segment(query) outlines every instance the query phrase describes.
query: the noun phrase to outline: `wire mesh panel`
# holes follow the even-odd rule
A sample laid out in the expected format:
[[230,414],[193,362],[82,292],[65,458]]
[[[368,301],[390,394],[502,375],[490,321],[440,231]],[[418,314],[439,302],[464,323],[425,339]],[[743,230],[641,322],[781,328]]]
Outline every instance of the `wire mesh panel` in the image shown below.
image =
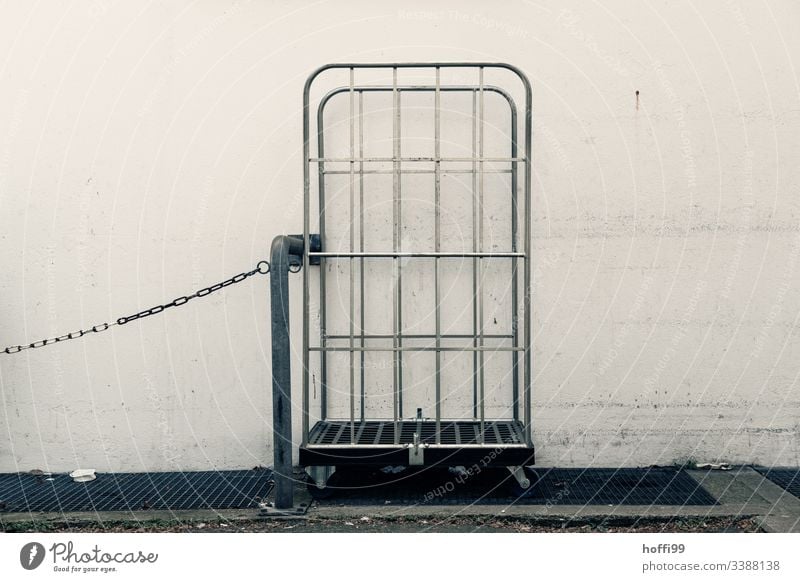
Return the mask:
[[484,63],[407,64],[327,65],[310,77],[304,95],[305,237],[319,231],[323,250],[314,253],[306,243],[306,264],[319,259],[319,271],[304,270],[304,305],[303,446],[323,445],[329,440],[337,445],[400,445],[421,432],[427,447],[462,444],[458,430],[478,432],[462,439],[465,444],[531,446],[530,405],[530,88],[523,74],[508,65]]

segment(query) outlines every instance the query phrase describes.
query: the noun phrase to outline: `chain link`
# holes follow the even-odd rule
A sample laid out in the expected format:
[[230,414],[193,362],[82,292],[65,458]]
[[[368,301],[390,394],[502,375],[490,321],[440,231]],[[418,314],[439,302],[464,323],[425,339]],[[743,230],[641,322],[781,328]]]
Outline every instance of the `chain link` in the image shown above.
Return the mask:
[[79,338],[90,333],[98,333],[104,331],[116,325],[123,325],[139,319],[160,313],[169,308],[184,305],[194,298],[203,297],[220,290],[231,285],[239,283],[256,274],[269,274],[271,266],[268,261],[263,260],[258,262],[254,269],[236,275],[219,283],[201,289],[190,295],[179,297],[168,303],[155,306],[131,315],[118,318],[115,322],[98,324],[89,329],[75,331],[61,336],[40,340],[26,345],[8,346],[2,352],[6,354],[14,354],[24,350],[38,348],[60,342]]

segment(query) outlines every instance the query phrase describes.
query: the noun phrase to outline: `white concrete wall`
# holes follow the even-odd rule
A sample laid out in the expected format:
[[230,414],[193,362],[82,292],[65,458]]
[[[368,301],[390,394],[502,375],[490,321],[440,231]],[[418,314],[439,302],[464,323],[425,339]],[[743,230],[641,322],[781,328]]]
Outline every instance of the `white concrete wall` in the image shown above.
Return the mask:
[[[327,61],[492,60],[513,62],[527,73],[534,87],[535,436],[540,464],[618,466],[718,460],[790,465],[800,464],[799,426],[800,316],[800,82],[798,76],[800,6],[791,0],[640,3],[514,2],[501,12],[484,2],[199,2],[16,2],[3,8],[0,29],[0,343],[3,347],[105,322],[254,266],[275,234],[301,229],[301,89],[307,73]],[[261,278],[148,320],[52,347],[0,358],[0,471],[92,467],[101,471],[225,468],[271,464],[267,279]]]

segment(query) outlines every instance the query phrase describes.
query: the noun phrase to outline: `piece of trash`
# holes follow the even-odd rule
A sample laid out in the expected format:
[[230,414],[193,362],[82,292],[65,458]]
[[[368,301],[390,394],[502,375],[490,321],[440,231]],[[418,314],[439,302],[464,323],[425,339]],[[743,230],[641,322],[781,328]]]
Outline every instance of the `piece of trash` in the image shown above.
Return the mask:
[[718,470],[727,471],[732,469],[731,464],[722,462],[724,463],[704,463],[696,464],[696,469],[701,469]]
[[386,504],[390,504],[392,502],[388,500],[387,499],[384,503]]
[[73,479],[74,482],[87,482],[92,481],[96,479],[96,471],[93,469],[77,469],[68,475]]
[[455,475],[459,477],[468,477],[469,473],[466,468],[467,467],[461,466],[452,466],[448,468],[449,473]]
[[345,522],[345,525],[350,526],[354,526],[355,524],[351,522]]
[[370,521],[370,518],[368,516],[364,516],[360,518],[361,521],[368,522]]
[[30,471],[29,470],[28,474],[35,477],[40,483],[42,480],[46,480],[50,481],[52,480],[52,472],[46,472],[39,469],[34,469]]

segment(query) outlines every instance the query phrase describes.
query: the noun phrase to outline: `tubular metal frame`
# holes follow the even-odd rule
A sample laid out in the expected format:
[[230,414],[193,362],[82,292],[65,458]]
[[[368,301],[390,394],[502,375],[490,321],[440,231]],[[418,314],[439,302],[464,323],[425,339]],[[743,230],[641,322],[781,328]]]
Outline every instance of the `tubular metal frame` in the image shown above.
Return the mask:
[[[308,78],[303,93],[304,183],[303,361],[301,465],[332,466],[349,463],[406,464],[402,449],[421,446],[428,450],[424,464],[468,460],[498,446],[511,452],[493,465],[521,465],[533,463],[531,428],[531,269],[530,228],[531,202],[531,87],[525,75],[517,68],[504,63],[389,63],[385,64],[329,64],[318,69]],[[401,249],[402,190],[401,177],[405,174],[434,174],[434,251],[412,251]],[[435,334],[403,334],[401,259],[429,258],[434,260]],[[441,251],[441,174],[464,173],[472,175],[472,250],[461,252]],[[456,258],[472,260],[472,334],[445,334],[441,328],[441,261]],[[441,352],[473,353],[473,423],[441,418]],[[435,352],[435,418],[403,418],[403,353],[414,351]],[[392,250],[366,251],[364,239],[364,175],[392,174]],[[434,92],[434,157],[402,157],[401,96],[409,92]],[[484,328],[483,262],[498,258],[511,260],[512,313],[510,334],[487,334]],[[392,334],[365,334],[365,260],[382,258],[393,261]],[[484,178],[487,173],[510,173],[511,250],[484,250]],[[365,352],[393,352],[393,419],[377,430],[374,420],[365,418]],[[471,157],[441,157],[441,93],[461,92],[472,94]],[[484,358],[486,352],[510,352],[512,361],[512,420],[486,419]],[[392,157],[364,157],[364,95],[375,92],[392,93]],[[347,251],[326,251],[325,179],[334,174],[349,175],[349,247]],[[350,265],[344,276],[349,278],[349,330],[337,335],[327,333],[326,263],[345,259]],[[509,104],[511,149],[509,157],[484,157],[485,93],[499,94]],[[324,111],[331,98],[341,94],[349,94],[349,157],[325,157]],[[328,372],[327,353],[349,352],[349,420],[328,420]],[[517,76],[525,92],[524,141],[519,144],[517,107],[509,91],[485,82],[484,71],[503,69]],[[336,68],[349,74],[349,84],[330,91],[320,99],[316,115],[316,135],[312,135],[310,94],[315,80],[324,72]],[[310,283],[308,265],[320,263],[319,280],[320,335],[318,345],[311,345]],[[320,354],[320,420],[311,431],[310,422],[310,354]],[[318,178],[320,252],[311,248],[311,181],[314,170]],[[473,68],[479,77],[476,85],[441,85],[441,70]],[[404,85],[398,83],[399,69],[432,69],[436,78],[434,84]],[[356,85],[357,69],[383,69],[391,72],[392,85]],[[518,193],[520,164],[523,172],[522,188],[524,215],[520,226]],[[442,162],[470,163],[470,169],[442,169]],[[355,317],[356,270],[360,302],[358,332]],[[391,170],[364,168],[370,162],[392,163]],[[469,344],[457,347],[441,345],[443,340],[469,340]],[[510,169],[486,169],[485,163],[508,162]],[[325,163],[349,164],[348,170],[326,169]],[[512,345],[486,345],[486,339],[510,340]],[[461,439],[460,431],[474,426],[478,434]],[[519,303],[519,261],[523,262],[521,307]],[[360,384],[360,416],[356,418],[356,384]],[[365,444],[365,429],[378,431],[370,444]],[[408,168],[418,162],[433,163],[433,169]],[[370,340],[391,340],[391,346],[375,346]],[[410,345],[403,340],[425,340],[424,345]],[[312,143],[316,137],[317,156],[312,156]],[[522,311],[522,335],[518,327]],[[347,345],[331,345],[346,340]],[[520,357],[523,369],[520,383]]]

